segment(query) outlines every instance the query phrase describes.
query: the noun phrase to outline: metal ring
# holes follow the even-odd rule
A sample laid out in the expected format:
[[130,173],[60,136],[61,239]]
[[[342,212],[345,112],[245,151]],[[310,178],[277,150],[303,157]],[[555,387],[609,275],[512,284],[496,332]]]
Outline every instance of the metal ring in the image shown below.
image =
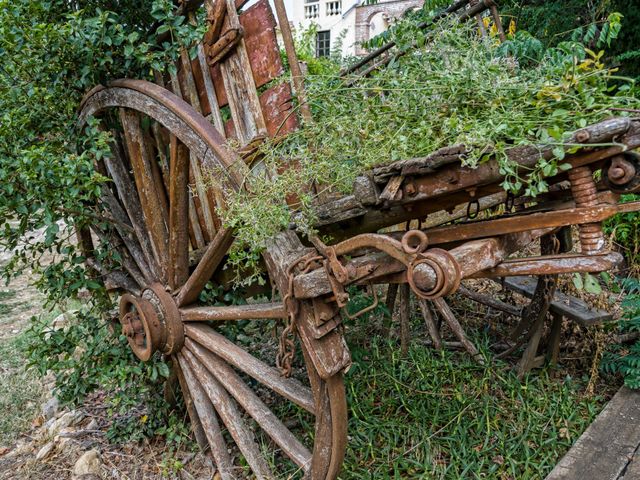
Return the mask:
[[[445,285],[442,290],[441,296],[445,296],[456,291],[460,285],[462,277],[462,272],[459,264],[453,255],[449,251],[438,248],[434,248],[427,253],[437,262],[444,273],[444,277]],[[451,268],[453,271],[449,271]]]
[[[405,253],[410,254],[415,254],[423,252],[427,248],[428,244],[428,239],[426,234],[420,230],[410,230],[404,234],[401,240],[402,247]],[[413,241],[418,243],[414,248],[410,244]]]

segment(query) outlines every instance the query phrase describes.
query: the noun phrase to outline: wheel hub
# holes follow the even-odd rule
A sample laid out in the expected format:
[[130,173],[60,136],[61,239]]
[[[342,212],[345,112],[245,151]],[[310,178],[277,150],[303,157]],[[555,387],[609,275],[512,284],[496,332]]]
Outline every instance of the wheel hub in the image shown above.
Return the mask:
[[148,361],[155,351],[159,351],[166,355],[174,354],[181,349],[184,343],[184,332],[181,315],[173,298],[164,288],[161,284],[154,284],[142,292],[141,296],[126,294],[121,297],[119,309],[119,319],[122,326],[122,331],[135,355],[143,361]]

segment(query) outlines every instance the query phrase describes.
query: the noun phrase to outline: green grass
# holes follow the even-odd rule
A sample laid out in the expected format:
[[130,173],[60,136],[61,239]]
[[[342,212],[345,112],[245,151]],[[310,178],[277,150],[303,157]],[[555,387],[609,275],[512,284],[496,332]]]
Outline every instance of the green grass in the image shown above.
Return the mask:
[[560,381],[551,378],[544,372],[537,372],[521,382],[507,369],[502,369],[500,365],[479,366],[462,353],[438,352],[414,342],[406,358],[402,358],[396,346],[375,338],[367,348],[352,348],[354,364],[346,379],[350,410],[348,452],[341,478],[348,479],[388,478],[453,479],[469,478],[506,479],[542,479],[596,416],[603,404],[602,398],[581,398],[581,385],[567,378]]
[[35,371],[26,368],[26,359],[24,355],[23,336],[8,339],[0,342],[0,447],[11,445],[21,433],[28,431],[32,421],[36,416],[43,398],[43,390]]
[[[348,448],[340,479],[473,479],[522,480],[543,479],[599,413],[604,404],[602,397],[584,397],[584,383],[539,369],[520,382],[513,373],[511,366],[500,362],[489,363],[486,367],[478,365],[462,352],[438,352],[414,340],[406,357],[402,357],[396,343],[375,336],[363,345],[350,342],[353,364],[345,379],[349,405]],[[287,404],[276,410],[280,418],[297,418],[304,431],[313,431],[308,416]],[[291,464],[271,459],[280,479],[299,478],[301,473]]]
[[7,300],[12,300],[16,296],[16,292],[11,290],[0,290],[0,316],[8,314],[15,309],[16,305],[12,303],[7,303]]

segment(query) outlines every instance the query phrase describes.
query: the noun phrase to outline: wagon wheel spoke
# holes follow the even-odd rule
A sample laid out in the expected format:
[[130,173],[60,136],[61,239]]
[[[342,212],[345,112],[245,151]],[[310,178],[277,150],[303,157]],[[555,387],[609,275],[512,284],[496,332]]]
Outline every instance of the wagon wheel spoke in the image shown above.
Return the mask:
[[184,308],[180,310],[184,322],[213,321],[248,320],[267,319],[278,319],[283,318],[287,315],[285,306],[281,303],[268,303],[266,304],[253,304],[230,306],[198,307],[199,306]]
[[142,210],[145,225],[150,237],[155,257],[160,266],[160,270],[164,278],[167,278],[168,252],[168,232],[164,217],[166,213],[165,203],[162,199],[164,192],[152,164],[153,160],[150,157],[148,144],[140,123],[140,115],[136,111],[124,108],[119,111],[124,134],[125,140]]
[[135,235],[134,230],[125,212],[118,201],[108,188],[104,188],[101,193],[101,199],[104,205],[108,210],[114,222],[115,229],[121,241],[123,248],[119,249],[122,259],[123,265],[136,280],[141,285],[153,282],[155,278],[154,274],[150,268],[142,248]]
[[169,218],[169,283],[173,290],[183,284],[188,277],[189,265],[189,233],[188,229],[189,215],[188,211],[189,207],[188,177],[189,159],[189,153],[187,147],[175,137],[171,137],[170,154],[169,203],[170,207]]
[[233,464],[220,428],[219,422],[212,403],[206,392],[197,380],[190,367],[182,360],[181,370],[185,380],[186,388],[183,387],[183,391],[190,392],[196,412],[194,413],[190,412],[193,423],[195,414],[203,428],[219,473],[224,480],[236,478],[233,474]]
[[294,379],[283,377],[279,370],[266,364],[209,327],[201,325],[187,325],[185,329],[186,336],[226,361],[228,363],[307,411],[314,413],[315,409],[312,394],[310,390]]
[[273,478],[273,474],[260,451],[254,435],[244,420],[236,403],[216,378],[187,350],[183,350],[178,356],[181,365],[185,372],[192,374],[210,399],[217,413],[253,472],[258,479],[268,479]]
[[194,302],[204,287],[221,263],[225,256],[233,241],[233,231],[223,227],[217,232],[215,237],[207,247],[204,255],[197,266],[181,289],[177,296],[177,302],[180,307]]
[[147,232],[144,227],[143,215],[135,184],[129,174],[125,155],[120,140],[120,135],[116,134],[110,145],[110,154],[104,157],[105,172],[112,180],[120,203],[126,213],[143,256],[134,255],[140,269],[146,276],[148,282],[159,279],[159,267],[153,255],[150,241]]
[[191,355],[197,359],[219,382],[224,383],[227,390],[233,397],[283,451],[299,466],[306,469],[310,465],[311,453],[307,449],[243,381],[228,364],[214,354],[207,351],[197,343],[186,339],[187,356],[191,362]]

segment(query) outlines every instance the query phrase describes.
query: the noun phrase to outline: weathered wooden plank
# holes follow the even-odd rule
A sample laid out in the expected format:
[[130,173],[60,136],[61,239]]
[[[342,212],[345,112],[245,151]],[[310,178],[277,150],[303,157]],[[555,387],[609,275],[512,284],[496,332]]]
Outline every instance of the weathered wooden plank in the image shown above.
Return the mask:
[[[190,229],[193,235],[197,248],[202,248],[215,234],[215,224],[212,212],[213,208],[203,179],[201,163],[198,156],[191,150],[189,163],[190,179],[195,191],[190,190],[189,197],[189,211]],[[194,102],[193,107],[202,114],[201,106],[195,86],[195,82],[188,57],[183,57],[184,49],[181,53],[182,73],[182,86],[178,75],[172,74],[171,81],[173,92],[181,98],[186,94],[190,101]],[[225,132],[220,132],[223,137]]]
[[193,231],[197,244],[197,248],[202,248],[211,240],[205,224],[199,197],[195,184],[193,173],[190,160],[189,173],[189,217]]
[[[215,219],[215,206],[209,193],[210,188],[206,183],[203,173],[202,167],[202,163],[196,155],[192,155],[191,158],[190,166],[199,201],[200,209],[199,213],[204,224],[201,226],[205,238],[213,239],[216,232]],[[182,81],[181,87],[183,94],[185,94],[196,111],[203,113],[202,107],[196,86],[192,64],[185,48],[180,53],[181,65],[180,77]],[[224,135],[223,131],[220,135]]]
[[167,148],[170,136],[166,130],[159,123],[154,121],[151,126],[151,131],[155,144],[158,157],[160,161],[160,166],[164,184],[166,191],[169,191],[169,162],[167,154]]
[[460,162],[467,150],[465,146],[460,144],[439,149],[425,157],[402,160],[391,164],[374,168],[373,173],[375,181],[381,183],[387,181],[392,177],[400,175],[403,176],[427,174],[434,171],[441,166],[451,163]]
[[198,94],[192,69],[192,66],[188,51],[185,49],[180,50],[180,65],[181,67],[178,73],[178,77],[180,81],[181,89],[183,97],[194,109],[200,113],[202,113],[200,98]]
[[[367,211],[357,199],[352,195],[348,195],[336,200],[317,206],[315,210],[315,214],[317,219],[315,225],[316,227],[333,224],[344,220],[351,219],[364,215]],[[294,223],[299,215],[297,215],[293,219]]]
[[234,480],[237,478],[233,473],[233,464],[225,441],[212,403],[203,387],[199,382],[183,354],[178,354],[178,358],[189,394],[192,398],[194,407],[197,412],[197,417],[202,423],[203,429],[209,443],[213,457],[215,461],[218,472],[223,480]]
[[[566,295],[560,292],[555,292],[554,299],[551,303],[550,310],[566,317],[584,326],[589,326],[596,325],[614,320],[612,314],[604,310],[590,307],[587,303],[582,300],[572,296]],[[505,287],[529,298],[533,297],[537,283],[537,279],[533,277],[509,277],[504,280]]]
[[168,232],[163,212],[163,206],[153,170],[145,142],[145,137],[141,128],[139,114],[131,109],[120,109],[120,115],[130,160],[146,226],[150,237],[155,255],[163,275],[166,276],[166,267],[168,263]]
[[[283,73],[283,66],[279,53],[279,49],[275,33],[276,25],[271,9],[266,0],[261,0],[239,15],[239,22],[244,33],[244,39],[248,55],[250,68],[249,73],[252,78],[258,89]],[[219,64],[209,70],[214,84],[220,108],[227,105],[228,101]]]
[[282,83],[268,89],[260,95],[259,100],[265,119],[268,135],[271,137],[284,136],[296,130],[299,126],[298,119],[293,110],[293,103],[290,83]]
[[[301,302],[297,320],[297,327],[306,350],[321,378],[326,379],[336,375],[349,365],[351,361],[348,349],[341,334],[335,330],[330,331],[324,336],[318,339],[314,338],[315,318],[311,305],[307,302]],[[271,279],[275,275],[275,282],[281,294],[285,295],[289,287],[287,269],[291,262],[312,250],[304,248],[295,233],[290,230],[279,234],[268,243],[266,251],[263,256],[268,266]]]
[[[255,137],[266,136],[267,132],[265,120],[261,108],[255,83],[253,77],[244,37],[238,43],[235,51],[228,56],[226,60],[221,63],[220,67],[229,107],[235,128],[236,137],[242,146],[248,145]],[[233,0],[227,0],[227,25],[231,28],[240,28],[240,23]]]
[[159,152],[156,150],[155,145],[156,142],[151,131],[143,130],[144,137],[144,143],[151,170],[153,177],[153,182],[161,207],[160,211],[166,224],[168,228],[169,219],[168,189],[166,189],[162,172],[162,166]]
[[463,346],[472,357],[481,364],[485,364],[481,355],[473,343],[469,339],[466,334],[466,333],[446,301],[442,298],[433,299],[433,303]]
[[199,86],[198,77],[202,77],[203,92],[207,100],[208,108],[202,105],[203,114],[208,111],[211,116],[212,122],[222,136],[225,136],[224,124],[220,110],[215,88],[209,70],[205,53],[202,44],[197,45],[197,53],[198,69],[193,69],[196,85]]
[[[125,247],[127,252],[120,251],[122,258],[122,264],[136,281],[142,286],[148,283],[152,283],[158,279],[151,270],[140,245],[133,234],[133,229],[128,222],[127,215],[113,194],[108,188],[104,188],[101,193],[101,201],[108,207],[108,211],[114,221],[114,225]],[[131,256],[128,259],[126,255],[127,254]]]
[[190,420],[192,429],[196,438],[196,441],[201,450],[206,450],[208,446],[207,434],[206,434],[201,420],[196,409],[193,398],[194,396],[190,390],[185,378],[180,362],[177,356],[174,356],[172,364],[180,386],[184,401]]
[[[634,455],[640,445],[640,429],[637,425],[640,421],[640,392],[630,390],[623,386],[565,456],[560,461],[545,480],[618,480]],[[634,480],[638,478],[623,476],[625,480]]]
[[[350,353],[342,335],[335,329],[328,332],[320,338],[314,338],[315,318],[311,302],[301,302],[297,314],[297,328],[302,344],[310,382],[315,395],[316,426],[313,461],[311,467],[311,478],[336,478],[346,450],[347,434],[346,430],[347,418],[346,396],[344,391],[343,372],[351,363]],[[275,236],[270,242],[264,255],[270,277],[283,295],[289,291],[288,270],[293,260],[315,250],[304,248],[299,239],[293,232],[288,231]]]
[[438,327],[427,302],[425,299],[418,299],[419,304],[423,317],[426,326],[433,343],[434,348],[438,350],[442,350],[442,341]]
[[203,224],[202,229],[207,233],[203,236],[213,239],[216,233],[216,228],[214,218],[214,207],[211,203],[207,186],[203,173],[201,164],[196,156],[192,155],[190,164],[197,196],[200,205]]
[[[195,206],[190,190],[188,196],[189,209],[188,213],[189,217],[189,236],[192,248],[195,249],[201,248],[205,244],[200,227],[197,221],[197,213],[195,210]],[[160,126],[158,122],[154,122],[155,131],[160,132],[162,140],[157,138],[156,141],[165,145],[170,144],[173,135],[170,135],[164,127]],[[182,94],[177,76],[173,74],[170,80],[171,91],[182,99]],[[155,83],[165,88],[164,78],[161,73],[154,70],[154,75]],[[166,175],[165,182],[165,186],[169,191],[169,162],[167,161],[162,173]],[[166,134],[167,139],[163,138]]]
[[[148,233],[145,228],[144,219],[140,202],[135,185],[130,176],[127,168],[125,165],[125,155],[119,142],[116,140],[110,146],[111,156],[104,157],[104,164],[116,188],[121,203],[130,221],[142,252],[149,279],[160,279],[160,270],[152,251],[152,247]],[[144,266],[139,265],[141,269]],[[117,203],[116,199],[112,200]]]

